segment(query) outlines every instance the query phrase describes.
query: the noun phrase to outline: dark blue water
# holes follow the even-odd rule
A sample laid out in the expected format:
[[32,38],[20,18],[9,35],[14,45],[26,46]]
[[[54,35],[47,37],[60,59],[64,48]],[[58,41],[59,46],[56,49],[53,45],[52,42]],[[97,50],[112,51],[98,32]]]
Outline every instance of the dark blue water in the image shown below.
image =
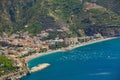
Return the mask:
[[41,71],[40,71],[33,73],[32,74],[22,78],[21,80],[120,80],[120,37],[119,39],[115,39],[107,41],[97,43],[85,46],[78,48],[75,49],[67,52],[57,52],[59,53],[52,54],[45,56],[40,57],[32,60],[28,62],[30,68],[42,63],[50,63],[51,65],[51,66]]

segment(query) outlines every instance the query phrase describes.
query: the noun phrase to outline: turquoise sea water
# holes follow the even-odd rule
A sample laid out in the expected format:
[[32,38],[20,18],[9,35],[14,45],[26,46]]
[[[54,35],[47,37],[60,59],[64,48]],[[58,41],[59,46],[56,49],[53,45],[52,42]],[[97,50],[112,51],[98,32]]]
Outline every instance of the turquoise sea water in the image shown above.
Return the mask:
[[89,45],[77,48],[70,51],[64,52],[60,52],[53,54],[52,54],[45,56],[40,57],[32,60],[28,62],[30,68],[31,68],[39,64],[44,63],[50,63],[51,65],[51,66],[41,71],[36,72],[22,78],[21,80],[120,80],[120,38],[116,39],[110,40],[109,41],[105,41]]

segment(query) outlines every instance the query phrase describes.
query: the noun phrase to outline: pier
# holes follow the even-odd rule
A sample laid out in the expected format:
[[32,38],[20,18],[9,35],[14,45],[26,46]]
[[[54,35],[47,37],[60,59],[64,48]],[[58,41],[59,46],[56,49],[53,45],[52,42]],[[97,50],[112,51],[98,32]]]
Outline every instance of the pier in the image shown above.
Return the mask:
[[37,72],[35,71],[40,71],[50,66],[50,64],[46,63],[42,63],[44,64],[39,64],[39,65],[34,67],[29,70],[30,73]]

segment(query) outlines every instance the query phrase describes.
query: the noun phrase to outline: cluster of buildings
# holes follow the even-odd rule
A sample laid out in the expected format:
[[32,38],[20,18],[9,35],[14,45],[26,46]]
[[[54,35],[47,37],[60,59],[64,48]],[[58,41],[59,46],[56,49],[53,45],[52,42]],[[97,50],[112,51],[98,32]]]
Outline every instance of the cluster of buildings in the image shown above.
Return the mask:
[[39,34],[37,35],[41,35],[39,36],[30,37],[28,32],[21,33],[17,34],[14,34],[9,37],[8,36],[8,35],[4,33],[3,36],[0,37],[0,41],[2,44],[2,42],[6,43],[6,46],[2,46],[0,45],[1,50],[4,50],[0,52],[1,55],[2,53],[2,52],[6,54],[7,55],[11,55],[20,56],[25,55],[30,53],[31,56],[32,52],[37,52],[39,53],[43,51],[43,49],[45,49],[44,51],[46,51],[50,49],[49,45],[50,46],[53,45],[57,45],[59,43],[67,44],[68,45],[72,45],[88,41],[94,39],[98,38],[102,38],[102,35],[100,33],[96,34],[95,34],[92,36],[75,37],[67,38],[62,38],[62,39],[58,37],[57,37],[53,40],[47,40],[43,41],[41,40],[41,36],[48,36],[46,35],[50,35],[49,34],[43,31],[44,32],[40,32],[43,34]]
[[[0,35],[0,55],[3,55],[14,61],[13,67],[14,66],[19,68],[19,71],[23,71],[23,69],[27,69],[27,63],[26,65],[25,57],[33,54],[38,53],[45,52],[49,50],[51,50],[55,49],[53,48],[58,46],[57,45],[61,46],[56,49],[66,47],[68,47],[72,45],[74,45],[86,42],[92,40],[99,39],[103,38],[101,34],[99,33],[95,34],[92,36],[75,37],[67,38],[68,37],[64,38],[59,38],[59,36],[54,39],[47,40],[43,41],[42,42],[41,37],[48,36],[49,34],[43,31],[44,32],[42,32],[36,36],[32,37],[30,37],[28,32],[21,33],[10,35],[12,36],[8,36],[8,35],[4,33],[1,37]],[[54,47],[51,49],[51,46],[55,46]],[[68,45],[68,46],[64,46],[64,45]],[[24,68],[25,66],[26,68]]]

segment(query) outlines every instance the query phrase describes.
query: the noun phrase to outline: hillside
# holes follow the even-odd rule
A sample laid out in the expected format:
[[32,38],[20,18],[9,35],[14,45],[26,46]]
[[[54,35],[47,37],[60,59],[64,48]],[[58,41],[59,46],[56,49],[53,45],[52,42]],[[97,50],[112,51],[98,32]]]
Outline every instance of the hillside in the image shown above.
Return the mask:
[[119,9],[120,5],[120,1],[118,0],[96,0],[96,3],[107,8],[108,9],[109,9],[115,12],[120,15],[120,7]]
[[[105,0],[101,1],[102,0],[97,0],[94,5],[94,1],[90,0],[12,0],[6,1],[8,0],[2,1],[4,0],[0,1],[0,33],[1,35],[4,31],[5,32],[9,34],[15,33],[19,31],[25,32],[26,31],[30,32],[32,36],[33,35],[37,35],[36,34],[41,32],[41,31],[49,29],[53,29],[52,32],[48,32],[53,34],[50,35],[53,36],[61,35],[65,34],[66,35],[61,37],[72,36],[81,36],[82,34],[78,31],[83,30],[87,33],[83,35],[90,35],[87,31],[88,30],[90,26],[96,26],[99,31],[99,27],[108,26],[112,25],[115,26],[120,24],[120,15],[118,14],[119,12],[119,5],[115,4],[120,2],[119,0],[112,0],[109,2],[108,1],[110,0]],[[62,33],[58,34],[58,29],[62,29],[63,31]],[[96,32],[96,28],[95,27],[93,32]],[[109,28],[108,33],[110,29],[114,30],[113,28]],[[108,4],[111,3],[112,7],[108,7],[111,6]],[[118,29],[117,29],[119,33],[119,28],[120,27],[117,27]],[[111,1],[114,1],[113,4]]]

